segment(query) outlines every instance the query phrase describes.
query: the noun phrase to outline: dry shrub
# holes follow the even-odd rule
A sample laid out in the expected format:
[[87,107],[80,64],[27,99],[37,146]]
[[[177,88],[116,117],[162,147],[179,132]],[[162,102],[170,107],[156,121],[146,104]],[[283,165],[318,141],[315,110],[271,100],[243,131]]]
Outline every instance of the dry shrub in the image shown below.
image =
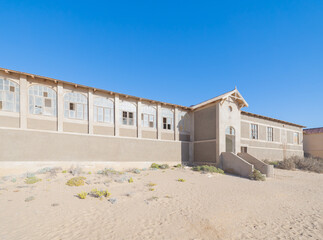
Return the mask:
[[84,184],[84,180],[87,178],[83,177],[74,177],[67,181],[66,185],[71,186],[83,186]]
[[297,169],[305,171],[309,171],[319,173],[323,173],[323,159],[318,158],[306,157],[300,157],[294,156],[279,162],[274,166],[281,169],[293,170],[291,169]]

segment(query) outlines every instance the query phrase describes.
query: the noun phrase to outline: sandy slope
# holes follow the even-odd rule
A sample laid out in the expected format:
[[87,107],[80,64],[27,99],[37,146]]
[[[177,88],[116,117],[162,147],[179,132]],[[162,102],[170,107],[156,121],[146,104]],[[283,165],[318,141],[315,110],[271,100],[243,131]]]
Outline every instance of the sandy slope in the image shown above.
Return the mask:
[[[6,181],[0,184],[0,240],[17,239],[21,240],[56,239],[236,239],[323,239],[323,174],[308,173],[297,171],[276,170],[276,177],[263,182],[257,182],[233,176],[216,174],[202,174],[186,169],[144,171],[139,174],[132,174],[135,183],[122,183],[112,182],[103,184],[108,181],[107,177],[95,174],[83,174],[92,184],[79,187],[69,187],[64,184],[72,175],[60,173],[55,177],[51,177],[47,174],[39,175],[44,181],[29,185],[24,184],[22,178],[15,183]],[[75,194],[83,191],[89,191],[94,188],[108,189],[118,201],[113,204],[105,199],[101,200],[89,197],[84,200],[78,199]],[[148,182],[156,183],[155,191],[149,191]],[[30,196],[34,196],[35,200],[25,203],[25,199]],[[177,182],[177,178],[184,178],[186,182]],[[17,188],[17,186],[27,186],[27,188]],[[51,205],[58,202],[58,206]]]

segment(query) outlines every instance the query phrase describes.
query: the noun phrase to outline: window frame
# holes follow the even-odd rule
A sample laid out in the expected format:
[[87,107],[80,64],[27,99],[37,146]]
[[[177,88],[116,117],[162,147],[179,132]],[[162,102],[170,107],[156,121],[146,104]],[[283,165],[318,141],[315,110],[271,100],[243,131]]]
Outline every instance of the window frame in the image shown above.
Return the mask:
[[[162,129],[165,130],[172,130],[173,122],[173,118],[169,117],[162,117],[163,121],[162,119]],[[165,119],[166,121],[166,122],[164,121]]]
[[274,128],[272,127],[267,127],[267,141],[272,142],[274,141]]
[[[293,132],[293,144],[299,145],[300,143],[300,134],[297,132]],[[295,142],[295,138],[296,136],[296,140]]]
[[[148,113],[141,113],[141,124],[142,124],[141,126],[145,128],[155,128],[155,115]],[[145,123],[145,115],[147,118],[147,126]],[[150,120],[152,117],[152,121]]]
[[[28,106],[29,114],[33,115],[51,117],[57,117],[57,93],[51,86],[40,84],[32,84],[28,89]],[[48,106],[48,102],[50,102],[50,106]],[[41,102],[39,105],[39,101]]]
[[[82,93],[78,92],[66,92],[64,95],[64,118],[78,121],[88,121],[88,99],[86,95]],[[66,100],[66,96],[68,95],[72,95],[74,98],[78,98],[81,100]],[[82,118],[79,118],[80,109],[82,109]],[[73,111],[75,113],[72,115]],[[66,117],[66,113],[68,113],[67,115]],[[85,102],[85,103],[83,102],[84,100]]]
[[[122,125],[129,126],[134,126],[134,119],[135,113],[133,112],[122,110]],[[132,117],[129,116],[131,115]]]
[[[93,105],[93,121],[96,123],[110,124],[114,124],[114,102],[111,98],[99,96],[98,96],[94,98]],[[102,120],[100,117],[100,112],[102,112]],[[95,101],[99,100],[102,101],[98,103]],[[110,104],[111,104],[111,106],[107,106]],[[108,112],[109,114],[106,113]]]
[[0,111],[16,113],[20,113],[20,85],[16,82],[12,80],[5,77],[0,77],[1,82],[0,87],[0,97],[1,107]]
[[251,129],[250,134],[250,138],[253,140],[258,140],[259,136],[259,128],[258,124],[253,124],[253,122],[250,126],[250,131]]

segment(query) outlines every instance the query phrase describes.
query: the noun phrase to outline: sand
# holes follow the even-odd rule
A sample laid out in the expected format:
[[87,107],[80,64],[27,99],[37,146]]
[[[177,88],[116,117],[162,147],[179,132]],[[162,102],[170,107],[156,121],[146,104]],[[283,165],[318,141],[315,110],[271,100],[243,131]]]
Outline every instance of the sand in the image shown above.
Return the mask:
[[[276,176],[263,182],[259,182],[229,175],[213,174],[203,174],[187,169],[169,169],[165,170],[151,170],[143,171],[139,174],[127,173],[127,176],[133,176],[134,183],[120,183],[112,181],[109,177],[97,174],[80,174],[86,177],[90,184],[73,188],[64,184],[73,176],[68,173],[58,173],[56,177],[48,173],[37,175],[42,181],[28,186],[20,178],[14,183],[10,181],[2,181],[0,185],[0,240],[6,240],[17,239],[21,240],[56,239],[173,239],[323,239],[323,174],[310,173],[297,171],[276,170]],[[88,196],[83,200],[78,198],[75,194],[85,191],[89,192],[93,188],[108,189],[111,194],[110,198],[116,199],[116,203],[111,203],[105,197],[101,200]],[[148,183],[155,183],[154,191],[149,191]],[[24,201],[29,197],[35,197],[30,202]],[[177,182],[179,178],[185,179],[185,182]]]

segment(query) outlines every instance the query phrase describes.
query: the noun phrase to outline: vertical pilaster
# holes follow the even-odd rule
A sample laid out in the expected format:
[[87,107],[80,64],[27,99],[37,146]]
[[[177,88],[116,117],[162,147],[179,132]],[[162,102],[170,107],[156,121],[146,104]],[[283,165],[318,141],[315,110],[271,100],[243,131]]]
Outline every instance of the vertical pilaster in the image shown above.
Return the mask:
[[28,104],[27,97],[27,90],[28,92],[27,85],[27,77],[22,75],[20,75],[20,113],[20,128],[23,129],[27,129],[27,102]]
[[160,141],[161,137],[162,123],[161,108],[161,104],[158,103],[157,108],[157,139],[159,139]]
[[142,112],[141,109],[141,103],[140,99],[137,103],[137,137],[140,138],[142,137],[142,128],[141,113]]
[[179,130],[178,123],[179,125],[178,112],[178,108],[175,107],[174,112],[174,137],[175,141],[179,141]]
[[194,161],[194,143],[195,139],[194,132],[194,112],[191,112],[190,115],[190,135],[189,152],[189,162],[191,165]]
[[94,90],[90,89],[88,91],[88,132],[89,134],[93,134],[93,106],[94,108],[93,101],[93,91]]
[[57,128],[58,132],[63,132],[63,128],[64,110],[64,98],[63,87],[63,83],[59,82],[57,86]]
[[119,136],[119,127],[120,123],[119,118],[119,96],[117,93],[114,98],[114,105],[115,103],[114,108],[115,110],[114,115],[114,124],[115,132],[114,130],[115,136]]

